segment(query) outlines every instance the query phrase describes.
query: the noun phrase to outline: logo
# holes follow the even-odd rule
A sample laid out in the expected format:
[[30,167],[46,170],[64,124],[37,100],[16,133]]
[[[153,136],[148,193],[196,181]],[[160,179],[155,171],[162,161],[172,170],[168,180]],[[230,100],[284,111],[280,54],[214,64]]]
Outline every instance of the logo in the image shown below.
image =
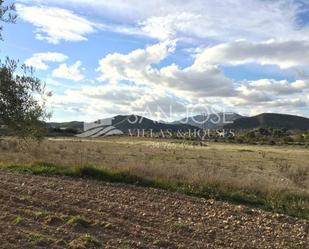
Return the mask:
[[[240,115],[229,112],[217,112],[213,109],[208,110],[206,106],[205,108],[206,112],[195,115],[187,110],[186,114],[186,118],[178,119],[171,119],[177,121],[170,122],[154,120],[144,117],[146,115],[119,115],[112,118],[100,119],[94,122],[88,123],[84,123],[83,132],[76,136],[82,138],[93,138],[110,136],[115,135],[121,135],[125,134],[130,136],[145,137],[165,137],[163,138],[174,137],[188,139],[204,139],[208,137],[230,137],[235,135],[233,131],[225,129],[225,125],[233,123],[236,119],[241,117]],[[170,108],[170,117],[173,117],[172,108]],[[167,113],[163,113],[165,118],[169,120]]]
[[94,138],[110,136],[115,135],[121,135],[124,133],[123,132],[112,125],[113,118],[106,118],[108,119],[103,119],[90,123],[84,123],[84,132],[75,136],[83,138]]

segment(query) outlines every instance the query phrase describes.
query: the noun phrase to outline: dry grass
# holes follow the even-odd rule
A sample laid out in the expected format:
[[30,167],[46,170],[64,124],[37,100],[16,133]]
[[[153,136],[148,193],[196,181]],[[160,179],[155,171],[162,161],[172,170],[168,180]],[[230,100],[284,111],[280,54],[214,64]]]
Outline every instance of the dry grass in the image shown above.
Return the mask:
[[271,195],[277,192],[287,191],[309,195],[309,150],[303,147],[279,146],[265,146],[243,145],[211,143],[207,144],[193,144],[189,142],[173,140],[157,140],[117,137],[103,139],[90,140],[68,139],[54,139],[46,140],[39,144],[35,142],[21,142],[14,139],[3,139],[0,143],[0,163],[7,164],[31,164],[41,162],[46,162],[58,165],[76,166],[89,165],[116,170],[124,170],[130,174],[140,177],[146,177],[151,179],[169,181],[202,186],[206,184],[214,186],[221,185],[254,193],[262,192]]
[[23,142],[12,139],[3,139],[0,143],[0,162],[4,163],[25,164],[40,162],[48,162],[56,164],[73,166],[90,165],[109,167],[117,169],[125,169],[137,175],[158,178],[171,179],[199,184],[206,182],[219,182],[230,183],[249,188],[255,187],[269,189],[285,189],[309,192],[309,149],[293,147],[253,146],[211,143],[207,146],[193,145],[177,141],[148,140],[128,138],[109,138],[102,140],[90,140],[62,139],[46,140],[39,144],[35,142]]

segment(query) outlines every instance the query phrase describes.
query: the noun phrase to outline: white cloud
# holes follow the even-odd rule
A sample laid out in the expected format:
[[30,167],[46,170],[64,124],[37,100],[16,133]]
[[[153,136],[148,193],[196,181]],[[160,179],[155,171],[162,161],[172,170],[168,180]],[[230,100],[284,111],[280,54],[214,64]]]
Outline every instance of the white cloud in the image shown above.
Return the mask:
[[88,39],[84,36],[90,33],[95,32],[95,24],[75,14],[71,11],[64,9],[54,7],[42,6],[29,6],[18,4],[17,9],[18,14],[23,20],[32,23],[36,28],[35,32],[36,34],[36,38],[40,40],[46,40],[50,43],[54,44],[58,44],[61,40],[68,41],[83,41]]
[[25,62],[26,65],[35,68],[35,69],[46,70],[48,69],[48,64],[47,66],[46,62],[62,62],[68,59],[69,58],[65,55],[61,53],[53,52],[47,52],[43,53],[36,53],[31,56],[33,57],[28,58]]
[[211,65],[192,65],[183,69],[174,64],[159,69],[153,66],[154,64],[158,64],[170,54],[173,51],[175,47],[174,43],[168,42],[164,42],[145,48],[147,49],[138,49],[126,54],[121,54],[117,53],[108,55],[100,60],[98,69],[101,73],[100,80],[107,80],[113,82],[124,80],[132,82],[138,85],[149,85],[168,89],[176,91],[179,95],[187,95],[189,92],[193,96],[227,96],[233,94],[233,82],[224,76],[222,72],[215,66]]
[[282,68],[286,68],[304,65],[309,65],[309,42],[303,41],[289,41],[279,42],[275,41],[259,42],[239,41],[221,44],[205,49],[202,53],[197,56],[196,64],[233,64],[258,63],[263,65],[268,64],[272,64],[280,66]]
[[269,94],[273,94],[274,96],[279,95],[288,95],[302,92],[307,89],[309,89],[309,81],[301,80],[297,80],[293,82],[289,82],[286,80],[280,80],[280,81],[269,79],[261,79],[259,80],[253,81],[249,83],[249,87],[261,91],[265,91],[269,93]]
[[184,12],[179,14],[170,14],[166,16],[159,16],[151,17],[146,20],[139,23],[139,25],[142,31],[152,37],[156,38],[160,40],[174,39],[178,37],[179,33],[182,33],[182,36],[191,37],[191,38],[196,36],[201,37],[206,37],[204,32],[196,32],[196,28],[192,28],[195,26],[196,27],[200,26],[203,20],[202,16]]
[[[202,0],[183,1],[175,0],[163,0],[151,1],[133,0],[129,1],[117,0],[112,1],[82,0],[22,0],[31,4],[50,4],[60,8],[44,7],[29,7],[27,19],[37,27],[37,38],[43,38],[55,43],[61,40],[85,40],[87,34],[99,29],[131,35],[144,35],[157,39],[159,43],[142,49],[138,49],[126,54],[112,52],[100,60],[99,71],[103,86],[69,91],[58,98],[66,104],[71,101],[76,105],[81,102],[83,106],[79,110],[96,118],[103,112],[110,113],[127,113],[142,109],[148,105],[155,107],[159,103],[166,107],[171,103],[181,110],[178,101],[191,105],[198,103],[236,108],[243,113],[253,112],[278,111],[291,113],[295,110],[309,114],[304,109],[309,101],[308,80],[296,80],[292,82],[269,79],[236,82],[226,77],[220,66],[226,64],[232,65],[254,63],[265,65],[277,65],[283,69],[294,67],[292,70],[284,70],[274,67],[277,73],[288,75],[293,69],[309,65],[309,26],[298,24],[297,20],[300,9],[297,1],[228,0],[224,1]],[[177,62],[166,66],[168,56],[175,51],[175,44],[171,40],[178,40],[183,50],[191,48],[190,54],[194,51],[193,64],[181,68]],[[90,13],[98,19],[102,18],[106,22],[98,27],[74,13]],[[69,18],[75,20],[76,15],[81,23],[86,23],[81,33],[78,25],[64,25],[65,33],[60,30],[68,12]],[[61,75],[71,79],[79,79],[68,72],[71,66],[63,64],[56,70]],[[44,10],[47,14],[47,21],[39,14]],[[194,49],[209,46],[202,51]],[[74,9],[74,12],[64,9]],[[267,69],[271,67],[258,67]]]
[[171,120],[179,119],[186,111],[186,100],[177,97],[164,91],[148,87],[143,87],[131,85],[115,84],[106,84],[102,86],[94,86],[92,87],[86,86],[79,89],[71,90],[66,90],[63,95],[54,94],[48,101],[51,108],[61,109],[68,108],[72,106],[79,105],[79,108],[75,110],[79,114],[83,114],[89,118],[96,119],[99,117],[106,117],[121,114],[137,114],[156,119],[162,119],[171,118]]
[[[247,81],[235,82],[225,77],[222,71],[215,65],[201,58],[204,53],[198,55],[192,65],[184,68],[181,68],[175,64],[170,65],[159,68],[156,66],[169,55],[173,50],[168,42],[164,42],[150,46],[145,49],[139,49],[127,54],[110,54],[101,60],[99,70],[102,75],[100,79],[111,82],[116,85],[123,80],[132,82],[136,87],[141,86],[152,89],[152,92],[161,93],[159,98],[144,94],[131,103],[130,107],[135,110],[139,110],[147,104],[152,111],[159,103],[166,103],[165,109],[170,106],[168,100],[172,101],[174,109],[181,109],[177,103],[176,98],[172,99],[167,96],[171,93],[179,97],[188,105],[193,105],[197,103],[205,104],[215,106],[221,108],[226,107],[240,107],[240,109],[247,107],[247,112],[253,108],[261,108],[264,104],[265,110],[269,109],[288,110],[291,114],[291,110],[297,106],[302,108],[307,104],[306,95],[309,91],[309,82],[307,79],[295,80],[293,83],[286,80],[262,79],[253,81]],[[223,96],[226,98],[219,98]]]
[[62,64],[52,72],[52,76],[57,78],[61,78],[76,81],[80,81],[84,79],[84,76],[80,70],[80,66],[83,64],[79,61],[76,62],[76,63],[70,66],[66,65],[67,64]]
[[260,79],[262,80],[250,81],[244,81],[240,83],[238,88],[236,88],[237,94],[233,97],[224,101],[230,103],[235,106],[242,105],[262,105],[270,107],[288,106],[292,107],[297,105],[303,104],[308,102],[306,95],[309,90],[309,81],[305,80],[297,80],[293,82],[289,82],[285,80],[280,81],[271,79]]
[[[269,111],[276,112],[283,112],[293,114],[306,113],[306,108],[309,103],[309,94],[306,98],[308,82],[300,82],[296,81],[291,84],[296,90],[290,94],[281,95],[282,89],[288,88],[288,83],[279,81],[265,79],[261,81],[244,82],[243,84],[247,85],[247,93],[245,89],[237,89],[237,94],[231,97],[225,98],[216,98],[212,97],[202,98],[192,98],[188,95],[180,98],[166,89],[159,89],[154,86],[127,85],[114,83],[110,83],[99,86],[84,86],[79,89],[66,90],[62,95],[55,94],[49,100],[49,105],[58,110],[69,109],[74,112],[76,116],[81,117],[83,120],[92,121],[96,119],[121,114],[130,114],[134,113],[158,120],[176,120],[184,117],[188,111],[188,115],[194,115],[201,112],[207,108],[223,111],[229,110],[236,111],[246,114],[256,114]],[[297,92],[300,87],[303,92]],[[264,94],[264,98],[258,98]]]
[[164,42],[150,46],[145,49],[138,49],[131,52],[127,54],[113,53],[115,54],[109,54],[98,62],[100,65],[98,69],[102,74],[100,78],[102,80],[109,80],[115,82],[122,79],[135,81],[137,84],[141,84],[146,83],[145,80],[144,73],[148,73],[140,70],[152,71],[151,66],[153,64],[157,64],[161,61],[168,56],[169,53],[174,51],[175,47],[175,42]]
[[153,1],[133,0],[129,1],[117,0],[112,1],[80,0],[68,0],[64,1],[56,0],[32,0],[31,2],[55,4],[64,7],[70,7],[73,5],[82,10],[86,9],[91,11],[100,17],[112,23],[125,23],[132,28],[138,28],[146,35],[160,39],[190,38],[189,40],[211,39],[217,41],[231,41],[245,38],[249,40],[265,40],[269,39],[288,40],[308,40],[309,34],[309,28],[301,26],[296,22],[298,13],[302,11],[301,7],[297,1],[283,1],[239,0],[228,0],[224,1],[202,0],[181,1],[177,0],[159,0]]

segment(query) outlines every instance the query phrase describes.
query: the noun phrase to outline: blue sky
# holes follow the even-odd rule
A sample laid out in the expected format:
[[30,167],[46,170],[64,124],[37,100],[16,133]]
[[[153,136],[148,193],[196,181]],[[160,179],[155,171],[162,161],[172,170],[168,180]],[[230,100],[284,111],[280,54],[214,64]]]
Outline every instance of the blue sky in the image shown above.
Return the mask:
[[3,34],[5,41],[0,43],[1,59],[8,55],[35,68],[36,75],[46,82],[48,90],[54,94],[47,99],[47,108],[53,112],[52,121],[84,120],[90,121],[118,114],[141,114],[152,118],[171,120],[211,110],[237,112],[244,115],[253,115],[265,112],[275,112],[309,116],[309,1],[301,0],[297,1],[233,0],[222,1],[202,0],[183,1],[179,0],[132,1],[116,0],[112,1],[76,0],[16,0],[18,19],[16,25],[5,25]]

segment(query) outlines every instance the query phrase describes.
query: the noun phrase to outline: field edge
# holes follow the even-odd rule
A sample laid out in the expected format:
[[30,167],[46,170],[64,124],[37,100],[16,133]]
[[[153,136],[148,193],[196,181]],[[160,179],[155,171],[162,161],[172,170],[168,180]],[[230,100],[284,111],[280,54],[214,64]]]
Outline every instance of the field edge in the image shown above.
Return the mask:
[[254,191],[247,189],[242,189],[223,184],[206,183],[202,185],[195,185],[182,182],[170,181],[158,179],[143,177],[133,174],[127,170],[118,170],[105,167],[99,167],[90,165],[78,166],[65,166],[44,162],[22,165],[10,164],[0,164],[0,169],[32,174],[36,175],[55,176],[66,176],[76,178],[84,178],[107,182],[129,184],[141,187],[150,187],[185,194],[191,196],[224,201],[236,204],[240,204],[262,209],[268,211],[280,213],[303,219],[309,220],[309,196],[305,193],[286,191],[275,191],[263,192],[258,190]]

